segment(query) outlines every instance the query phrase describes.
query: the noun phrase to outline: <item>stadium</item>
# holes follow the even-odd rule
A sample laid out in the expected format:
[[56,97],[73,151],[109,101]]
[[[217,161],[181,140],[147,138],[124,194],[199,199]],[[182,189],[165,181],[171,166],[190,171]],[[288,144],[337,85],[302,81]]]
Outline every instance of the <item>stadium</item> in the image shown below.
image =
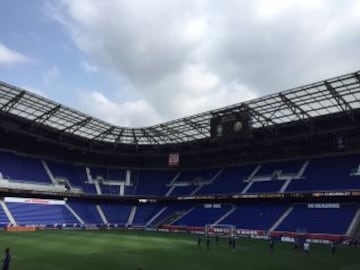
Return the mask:
[[[116,126],[7,83],[0,82],[0,187],[1,195],[0,222],[5,231],[0,233],[2,242],[13,250],[13,269],[222,269],[358,269],[360,262],[356,245],[360,234],[360,73],[359,71],[210,111],[143,128],[131,128]],[[311,254],[303,254],[301,247],[305,243],[311,243]],[[336,244],[337,256],[330,255],[330,245]],[[268,243],[270,239],[275,243],[274,250],[270,251]],[[236,242],[236,247],[229,248],[228,239]]]

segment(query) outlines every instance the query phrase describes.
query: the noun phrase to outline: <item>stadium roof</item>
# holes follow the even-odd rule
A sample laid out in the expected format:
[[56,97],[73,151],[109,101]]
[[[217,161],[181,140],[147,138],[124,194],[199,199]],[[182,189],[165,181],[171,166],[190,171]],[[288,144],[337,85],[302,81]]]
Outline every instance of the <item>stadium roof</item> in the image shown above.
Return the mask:
[[203,139],[210,138],[210,120],[214,115],[242,111],[247,111],[250,116],[251,128],[268,127],[299,120],[310,126],[312,125],[312,118],[333,113],[343,112],[352,118],[354,109],[360,108],[360,71],[333,78],[244,102],[182,118],[148,127],[138,128],[132,128],[116,126],[25,90],[0,81],[0,109],[2,113],[10,114],[30,120],[35,124],[42,124],[56,129],[65,134],[73,134],[90,140],[118,144],[130,144],[153,145],[174,144],[190,142]]

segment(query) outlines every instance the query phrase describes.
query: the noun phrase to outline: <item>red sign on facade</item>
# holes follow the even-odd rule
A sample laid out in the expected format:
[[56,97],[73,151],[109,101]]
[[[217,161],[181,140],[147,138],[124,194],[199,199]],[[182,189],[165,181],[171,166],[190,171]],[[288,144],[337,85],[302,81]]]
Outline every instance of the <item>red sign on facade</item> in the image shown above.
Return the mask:
[[169,167],[175,167],[179,165],[179,153],[170,153],[169,156],[168,163]]

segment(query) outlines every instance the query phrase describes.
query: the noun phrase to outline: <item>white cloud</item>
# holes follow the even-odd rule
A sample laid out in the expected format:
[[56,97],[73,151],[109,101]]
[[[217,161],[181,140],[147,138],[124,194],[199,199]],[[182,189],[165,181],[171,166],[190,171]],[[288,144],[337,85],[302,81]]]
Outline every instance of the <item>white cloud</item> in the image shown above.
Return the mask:
[[133,126],[142,127],[146,123],[152,123],[160,121],[160,117],[156,113],[152,107],[144,100],[139,100],[122,102],[118,102],[111,100],[104,96],[101,92],[97,91],[85,90],[77,90],[76,93],[80,109],[92,115],[94,115],[105,121],[122,126]]
[[49,87],[58,79],[60,75],[60,71],[58,67],[56,66],[54,66],[50,68],[43,73],[42,82],[43,86],[45,87]]
[[22,89],[26,89],[26,91],[29,91],[33,93],[42,97],[48,98],[46,91],[41,90],[43,89],[36,88],[29,86],[23,85],[25,86],[21,86]]
[[30,60],[28,57],[18,52],[7,47],[3,44],[0,41],[0,65],[3,64],[13,64],[26,62]]
[[225,81],[217,75],[214,71],[203,65],[192,65],[190,64],[183,67],[179,72],[173,73],[142,89],[143,97],[156,107],[159,114],[166,120],[189,115],[231,104],[241,101],[248,100],[258,95],[236,80],[229,81]]
[[[93,65],[117,76],[132,88],[139,100],[113,102],[114,109],[110,110],[114,115],[126,107],[133,112],[121,118],[130,125],[137,123],[149,124],[159,120],[167,120],[238,102],[277,90],[281,90],[359,69],[360,45],[360,4],[355,1],[335,1],[330,3],[323,0],[306,1],[298,0],[290,1],[270,0],[248,1],[174,0],[134,1],[110,0],[105,1],[89,0],[63,0],[50,2],[47,6],[48,13],[66,28],[75,43]],[[147,115],[138,118],[135,109]],[[112,113],[107,112],[107,120]]]
[[92,64],[91,64],[88,62],[84,60],[84,61],[81,62],[81,65],[84,70],[89,73],[94,73],[98,72],[98,67],[96,65]]

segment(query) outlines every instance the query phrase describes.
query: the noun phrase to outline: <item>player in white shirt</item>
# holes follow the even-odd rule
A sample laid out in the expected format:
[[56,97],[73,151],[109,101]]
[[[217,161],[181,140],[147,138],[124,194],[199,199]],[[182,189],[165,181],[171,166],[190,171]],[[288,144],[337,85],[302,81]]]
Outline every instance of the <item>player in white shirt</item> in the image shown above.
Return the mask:
[[305,253],[308,254],[310,250],[310,245],[307,241],[306,243],[305,241],[304,246],[303,248]]

